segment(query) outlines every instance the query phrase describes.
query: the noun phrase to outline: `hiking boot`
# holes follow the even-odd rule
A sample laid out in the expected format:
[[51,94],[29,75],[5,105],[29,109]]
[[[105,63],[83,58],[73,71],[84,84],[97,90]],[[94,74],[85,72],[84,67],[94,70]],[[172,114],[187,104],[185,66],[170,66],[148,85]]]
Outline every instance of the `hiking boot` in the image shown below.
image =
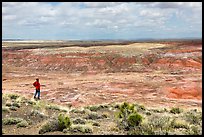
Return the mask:
[[40,98],[36,98],[39,99],[40,101]]

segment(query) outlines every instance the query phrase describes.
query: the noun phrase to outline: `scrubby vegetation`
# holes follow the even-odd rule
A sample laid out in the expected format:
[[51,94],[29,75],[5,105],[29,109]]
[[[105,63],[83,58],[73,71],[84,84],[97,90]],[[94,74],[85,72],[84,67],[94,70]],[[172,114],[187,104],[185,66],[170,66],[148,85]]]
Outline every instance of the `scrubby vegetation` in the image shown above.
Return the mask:
[[[198,109],[185,109],[177,107],[169,108],[149,108],[146,106],[136,103],[133,104],[126,102],[114,104],[97,105],[80,108],[73,108],[55,105],[41,100],[36,101],[27,99],[20,96],[9,95],[3,95],[2,114],[3,118],[2,119],[3,134],[24,134],[24,132],[19,132],[19,129],[27,131],[26,133],[33,132],[33,134],[60,134],[64,135],[81,134],[86,134],[90,135],[94,134],[111,135],[115,134],[116,135],[122,134],[123,135],[202,135],[202,111]],[[10,108],[15,108],[15,111],[14,111]],[[15,125],[13,128],[8,127]]]
[[5,125],[13,125],[14,123],[14,125],[19,123],[23,121],[23,119],[21,118],[12,117],[8,118],[4,118],[2,121],[2,124]]
[[120,119],[119,126],[122,126],[125,130],[129,130],[131,128],[139,125],[142,121],[142,116],[136,112],[135,107],[133,104],[130,104],[125,102],[120,106],[119,110],[120,108],[120,111],[118,115],[118,116]]
[[60,113],[58,117],[59,128],[61,131],[66,128],[69,128],[71,126],[71,122],[69,117],[64,114]]

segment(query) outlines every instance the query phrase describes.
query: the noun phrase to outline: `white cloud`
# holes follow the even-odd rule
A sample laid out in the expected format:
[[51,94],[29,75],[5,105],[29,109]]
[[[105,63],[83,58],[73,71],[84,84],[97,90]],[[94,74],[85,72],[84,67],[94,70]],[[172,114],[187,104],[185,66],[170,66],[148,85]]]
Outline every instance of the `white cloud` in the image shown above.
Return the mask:
[[67,2],[54,5],[49,3],[43,2],[2,2],[2,27],[4,31],[3,33],[10,34],[8,31],[18,32],[21,27],[22,35],[24,30],[26,34],[27,33],[26,29],[40,28],[42,33],[49,33],[48,30],[49,30],[58,34],[62,34],[62,32],[70,33],[69,35],[74,32],[86,35],[87,33],[92,34],[97,34],[101,36],[103,35],[101,31],[97,31],[103,29],[103,33],[107,32],[111,34],[117,32],[125,35],[129,34],[134,35],[134,30],[143,30],[147,32],[156,32],[156,30],[159,32],[164,31],[171,32],[176,31],[181,26],[185,27],[192,26],[191,29],[192,30],[201,32],[202,24],[202,2]]

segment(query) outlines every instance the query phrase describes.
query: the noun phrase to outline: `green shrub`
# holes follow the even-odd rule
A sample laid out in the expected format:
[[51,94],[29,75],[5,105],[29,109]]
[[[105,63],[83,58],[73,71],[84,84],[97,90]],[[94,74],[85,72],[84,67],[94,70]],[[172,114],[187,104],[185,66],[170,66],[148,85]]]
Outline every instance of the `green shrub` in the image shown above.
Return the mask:
[[48,121],[40,127],[39,134],[43,134],[47,132],[58,131],[62,130],[59,128],[59,124],[57,119],[52,119]]
[[134,108],[134,105],[131,105],[125,102],[120,106],[119,110],[120,108],[120,111],[118,115],[119,118],[123,118],[127,119],[127,116],[132,113],[136,112]]
[[19,123],[24,120],[22,118],[10,117],[11,118],[6,118],[2,119],[3,126],[4,125],[11,125]]
[[131,127],[138,126],[142,121],[142,116],[136,113],[132,113],[134,114],[130,114],[128,117],[127,121],[129,126],[133,126]]
[[16,128],[23,127],[27,127],[28,126],[28,122],[25,120],[24,120],[20,122],[16,125],[18,127]]
[[71,126],[71,122],[69,117],[64,114],[60,113],[58,116],[59,129],[62,131],[64,130],[62,129],[69,128]]
[[[121,104],[119,113],[118,114],[118,118],[120,119],[119,126],[121,126],[126,130],[130,130],[128,129],[132,128],[132,125],[134,125],[133,128],[136,125],[132,123],[135,122],[135,121],[140,123],[142,120],[140,119],[142,116],[138,114],[137,113],[133,104],[131,104],[124,102],[125,103]],[[136,124],[137,126],[137,123]]]
[[172,108],[170,111],[170,113],[177,114],[181,113],[183,111],[179,108]]

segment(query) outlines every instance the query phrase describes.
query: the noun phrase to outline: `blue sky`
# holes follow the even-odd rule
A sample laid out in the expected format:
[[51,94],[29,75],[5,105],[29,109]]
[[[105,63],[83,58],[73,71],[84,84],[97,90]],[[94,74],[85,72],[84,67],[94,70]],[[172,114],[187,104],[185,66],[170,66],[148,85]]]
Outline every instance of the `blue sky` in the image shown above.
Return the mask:
[[202,38],[202,2],[3,2],[2,7],[2,39],[11,38],[15,39],[19,38],[26,39],[63,40],[77,40],[100,39],[138,39],[153,38],[157,39],[164,38],[178,38],[195,37]]

